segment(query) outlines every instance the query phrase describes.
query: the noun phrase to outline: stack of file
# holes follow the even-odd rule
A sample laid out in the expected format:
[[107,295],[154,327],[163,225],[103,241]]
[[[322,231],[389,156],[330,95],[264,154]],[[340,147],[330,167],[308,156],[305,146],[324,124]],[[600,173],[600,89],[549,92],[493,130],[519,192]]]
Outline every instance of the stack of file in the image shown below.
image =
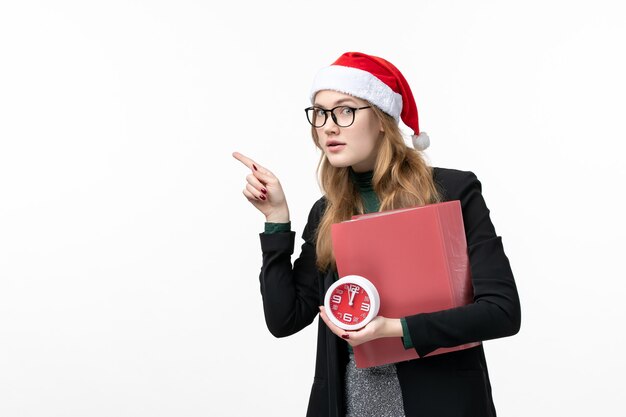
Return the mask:
[[[473,293],[465,234],[460,202],[453,201],[355,216],[350,220],[332,225],[331,233],[339,277],[350,275],[360,275],[371,281],[376,287],[380,295],[380,315],[389,318],[400,318],[420,313],[434,312],[468,304],[473,301]],[[419,358],[415,349],[405,349],[401,337],[376,339],[353,348],[357,367],[364,368]],[[440,348],[425,356],[435,355],[476,346],[477,342],[450,348]]]

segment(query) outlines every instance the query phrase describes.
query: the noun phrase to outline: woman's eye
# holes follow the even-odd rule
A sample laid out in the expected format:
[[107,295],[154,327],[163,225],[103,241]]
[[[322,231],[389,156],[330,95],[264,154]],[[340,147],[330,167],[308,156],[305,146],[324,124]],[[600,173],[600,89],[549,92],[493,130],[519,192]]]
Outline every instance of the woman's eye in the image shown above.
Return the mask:
[[316,109],[315,111],[315,115],[318,117],[324,117],[325,115],[325,111],[321,109]]
[[341,114],[344,115],[348,115],[346,116],[352,115],[353,111],[352,108],[348,107],[345,107],[341,108]]

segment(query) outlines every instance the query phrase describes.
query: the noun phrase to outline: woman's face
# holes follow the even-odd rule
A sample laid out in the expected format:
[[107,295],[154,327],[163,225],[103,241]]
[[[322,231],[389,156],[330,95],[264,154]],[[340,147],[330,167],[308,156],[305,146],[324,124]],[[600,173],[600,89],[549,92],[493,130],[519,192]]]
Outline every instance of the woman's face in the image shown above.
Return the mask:
[[[370,108],[355,111],[353,124],[348,127],[341,127],[336,124],[329,113],[325,124],[321,128],[316,128],[319,146],[325,154],[331,165],[335,167],[346,167],[351,166],[355,172],[363,172],[373,170],[376,159],[377,150],[383,128],[381,122]],[[349,95],[329,90],[322,90],[316,94],[313,106],[328,110],[341,105],[356,108],[368,106],[368,102]]]

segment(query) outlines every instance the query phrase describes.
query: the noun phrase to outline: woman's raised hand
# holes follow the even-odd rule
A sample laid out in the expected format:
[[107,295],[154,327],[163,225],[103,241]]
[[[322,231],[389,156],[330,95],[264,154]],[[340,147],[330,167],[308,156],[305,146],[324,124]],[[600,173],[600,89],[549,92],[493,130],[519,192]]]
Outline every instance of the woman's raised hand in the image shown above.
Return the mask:
[[280,223],[285,223],[289,222],[289,212],[287,202],[281,185],[278,179],[274,174],[251,159],[238,152],[233,152],[233,157],[238,160],[251,170],[251,173],[246,177],[247,183],[243,193],[249,202],[265,215],[267,222]]

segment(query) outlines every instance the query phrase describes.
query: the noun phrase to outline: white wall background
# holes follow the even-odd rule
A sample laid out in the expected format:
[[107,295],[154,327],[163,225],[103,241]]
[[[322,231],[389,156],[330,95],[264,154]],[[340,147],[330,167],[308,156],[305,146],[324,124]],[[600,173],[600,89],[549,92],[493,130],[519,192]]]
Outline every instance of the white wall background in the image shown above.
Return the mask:
[[299,237],[311,205],[321,195],[314,176],[317,157],[303,112],[313,74],[348,49],[383,56],[398,66],[412,86],[420,112],[421,127],[432,136],[428,157],[433,165],[474,171],[478,175],[498,233],[502,236],[517,279],[523,310],[522,331],[514,337],[485,343],[496,405],[501,416],[580,415],[622,416],[626,412],[617,394],[624,389],[624,238],[626,230],[623,212],[626,73],[626,11],[621,1],[479,1],[294,2],[112,1],[2,1],[0,8],[0,415],[8,417],[55,416],[303,416],[313,376],[315,325],[287,339],[274,339],[265,328],[257,279],[261,258],[258,236],[264,220],[241,196],[247,170],[230,156],[234,150],[249,155],[279,175],[289,198],[293,226]]

